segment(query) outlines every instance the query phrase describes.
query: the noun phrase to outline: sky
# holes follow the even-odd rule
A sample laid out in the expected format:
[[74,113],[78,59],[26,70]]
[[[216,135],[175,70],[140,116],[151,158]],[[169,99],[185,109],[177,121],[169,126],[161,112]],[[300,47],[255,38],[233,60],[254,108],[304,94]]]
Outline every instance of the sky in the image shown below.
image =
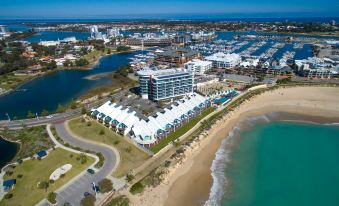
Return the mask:
[[113,17],[122,18],[141,18],[145,17],[158,18],[192,17],[232,17],[328,17],[335,17],[339,16],[339,0],[0,0],[0,18],[96,18],[109,18]]

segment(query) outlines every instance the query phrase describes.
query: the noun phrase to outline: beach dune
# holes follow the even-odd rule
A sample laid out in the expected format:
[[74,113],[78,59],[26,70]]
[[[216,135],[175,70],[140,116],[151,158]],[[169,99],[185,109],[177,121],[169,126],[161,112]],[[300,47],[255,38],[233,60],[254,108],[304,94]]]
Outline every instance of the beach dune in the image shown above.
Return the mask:
[[132,205],[156,205],[177,206],[204,205],[208,199],[213,182],[211,174],[211,166],[216,153],[223,139],[227,138],[230,131],[240,122],[251,117],[255,117],[271,113],[280,112],[289,113],[303,116],[302,120],[318,122],[339,122],[339,88],[329,87],[291,87],[289,88],[281,88],[263,93],[263,94],[256,96],[240,105],[237,109],[226,115],[214,125],[208,132],[207,137],[202,140],[196,149],[188,154],[186,159],[182,164],[178,166],[169,174],[165,183],[160,185],[155,188],[148,188],[142,195],[134,196],[130,196]]

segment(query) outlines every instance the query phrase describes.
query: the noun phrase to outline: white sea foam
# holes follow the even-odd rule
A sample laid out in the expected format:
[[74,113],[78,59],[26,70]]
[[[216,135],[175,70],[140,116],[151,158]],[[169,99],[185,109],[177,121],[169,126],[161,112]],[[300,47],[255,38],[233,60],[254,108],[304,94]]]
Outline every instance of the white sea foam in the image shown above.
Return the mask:
[[240,130],[242,125],[248,125],[252,126],[258,122],[258,121],[263,120],[267,123],[271,121],[270,117],[265,115],[248,118],[244,121],[237,124],[229,133],[227,138],[223,140],[221,145],[216,153],[215,158],[212,163],[211,170],[211,174],[213,179],[213,183],[210,192],[209,199],[206,201],[205,206],[217,206],[221,204],[221,201],[225,194],[228,182],[225,173],[227,166],[231,159],[230,157],[231,149],[228,147],[232,142],[237,135],[236,135]]
[[231,151],[227,147],[230,143],[235,137],[236,132],[241,129],[237,126],[229,133],[228,138],[224,139],[220,147],[216,153],[215,158],[212,163],[211,169],[211,173],[213,180],[213,184],[210,193],[208,201],[205,204],[205,206],[215,206],[220,205],[220,203],[225,193],[225,187],[227,184],[227,179],[225,175],[225,170],[227,166],[227,164],[230,160],[230,153]]

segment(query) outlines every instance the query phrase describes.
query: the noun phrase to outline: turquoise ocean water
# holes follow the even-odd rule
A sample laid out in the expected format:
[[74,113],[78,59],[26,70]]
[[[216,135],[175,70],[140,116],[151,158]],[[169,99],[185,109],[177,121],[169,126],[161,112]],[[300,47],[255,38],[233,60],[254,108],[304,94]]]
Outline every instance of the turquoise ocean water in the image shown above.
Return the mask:
[[[225,206],[290,206],[294,205],[301,206],[339,206],[339,126],[277,121],[272,122],[256,124],[241,132],[232,139],[233,143],[231,149],[220,148],[218,152],[219,154],[219,162],[215,160],[214,165],[214,190],[220,190],[211,194],[211,198],[216,198],[215,203]],[[228,158],[220,158],[222,154]],[[215,185],[217,179],[219,185]],[[217,195],[220,195],[219,200]]]

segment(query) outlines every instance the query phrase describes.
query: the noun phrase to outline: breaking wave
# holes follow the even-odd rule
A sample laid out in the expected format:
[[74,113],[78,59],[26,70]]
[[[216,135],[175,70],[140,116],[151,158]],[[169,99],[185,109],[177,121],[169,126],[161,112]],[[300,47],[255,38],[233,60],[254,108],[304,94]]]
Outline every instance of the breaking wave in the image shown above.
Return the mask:
[[231,149],[229,146],[232,142],[237,136],[239,134],[241,127],[245,126],[251,126],[255,125],[255,122],[262,121],[267,123],[271,121],[271,116],[267,115],[262,115],[260,116],[248,118],[244,121],[239,123],[229,132],[228,137],[223,140],[220,147],[216,153],[215,158],[212,163],[211,169],[211,173],[213,181],[208,200],[206,201],[205,206],[216,206],[220,205],[223,198],[225,194],[228,181],[226,175],[225,177],[225,172],[228,164],[231,160],[230,153],[231,153]]
[[227,164],[230,160],[230,149],[227,147],[236,136],[237,131],[241,130],[240,129],[237,125],[229,133],[228,138],[224,139],[220,147],[216,153],[215,158],[212,163],[211,169],[211,173],[213,180],[213,184],[210,193],[209,198],[205,204],[205,206],[215,206],[219,205],[223,197],[225,192],[225,188],[227,184],[227,179],[225,175],[225,170],[227,166]]

